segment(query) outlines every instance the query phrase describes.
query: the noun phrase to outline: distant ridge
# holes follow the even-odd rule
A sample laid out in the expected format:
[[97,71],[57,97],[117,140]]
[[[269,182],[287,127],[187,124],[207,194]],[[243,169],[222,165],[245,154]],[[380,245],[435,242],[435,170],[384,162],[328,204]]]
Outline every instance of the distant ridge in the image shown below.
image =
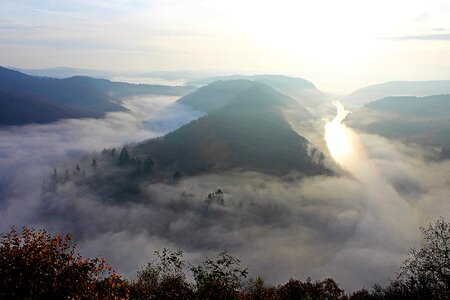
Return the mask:
[[411,96],[407,97],[388,97],[368,103],[348,116],[347,124],[364,131],[381,135],[389,138],[426,146],[432,146],[441,148],[450,146],[450,94],[445,95],[439,95],[420,97]]
[[206,85],[219,80],[237,80],[239,79],[244,80],[257,81],[271,86],[271,84],[281,84],[293,86],[297,86],[298,88],[309,89],[316,89],[313,83],[302,78],[296,77],[292,77],[281,75],[229,75],[227,76],[215,76],[197,80],[190,81],[191,84],[196,85]]
[[329,98],[323,93],[311,82],[302,78],[296,77],[292,77],[281,75],[231,75],[229,76],[222,76],[210,77],[199,80],[190,81],[189,83],[195,86],[203,86],[216,81],[244,80],[261,83],[265,84],[282,93],[295,99],[308,108],[322,104]]
[[107,112],[125,110],[120,104],[120,98],[129,96],[149,94],[182,95],[193,90],[193,87],[173,87],[156,85],[130,84],[82,76],[78,76],[62,79],[31,76],[6,68],[0,67],[0,125],[21,125],[31,123],[48,123],[64,118],[97,117],[101,117]]
[[237,79],[233,80],[218,80],[196,90],[182,97],[178,101],[179,103],[190,106],[195,109],[207,113],[223,107],[235,100],[235,97],[246,89],[259,85],[255,82],[241,79]]
[[34,69],[26,69],[11,67],[6,67],[6,68],[23,73],[28,75],[35,76],[56,78],[60,79],[67,78],[75,76],[86,76],[98,78],[102,78],[109,79],[116,75],[112,72],[99,70],[94,70],[81,68],[59,67],[44,68]]
[[357,90],[342,99],[342,102],[350,107],[360,107],[367,103],[383,98],[391,96],[427,96],[443,94],[450,94],[450,80],[435,80],[433,81],[393,81],[369,86]]

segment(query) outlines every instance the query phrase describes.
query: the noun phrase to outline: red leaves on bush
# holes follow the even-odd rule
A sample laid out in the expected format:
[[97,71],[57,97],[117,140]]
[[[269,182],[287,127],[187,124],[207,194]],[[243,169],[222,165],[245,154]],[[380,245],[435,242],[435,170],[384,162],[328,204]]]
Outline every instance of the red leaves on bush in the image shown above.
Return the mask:
[[24,226],[20,235],[13,226],[9,232],[2,234],[0,240],[0,299],[128,299],[128,287],[124,280],[108,266],[103,258],[85,259],[75,252],[75,245],[71,244],[71,235],[52,235],[43,230],[37,230]]

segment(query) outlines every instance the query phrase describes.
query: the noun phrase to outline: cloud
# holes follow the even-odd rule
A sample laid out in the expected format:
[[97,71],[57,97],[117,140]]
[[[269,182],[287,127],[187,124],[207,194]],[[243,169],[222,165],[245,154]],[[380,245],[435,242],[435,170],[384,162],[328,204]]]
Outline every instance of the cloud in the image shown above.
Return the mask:
[[[138,109],[138,111],[108,113],[104,119],[71,119],[45,125],[32,125],[13,127],[3,127],[0,131],[0,169],[0,207],[4,216],[0,222],[0,226],[3,230],[14,222],[14,216],[17,215],[17,221],[34,220],[33,213],[33,208],[38,205],[44,179],[51,173],[54,167],[59,167],[61,172],[73,168],[69,159],[82,155],[87,152],[100,151],[104,148],[116,147],[126,143],[136,142],[161,135],[191,119],[198,117],[199,113],[173,103],[176,97],[158,96],[127,99],[123,105],[129,109]],[[155,116],[170,107],[173,114],[177,113],[185,117],[181,120],[160,118],[158,126],[153,126],[151,122],[143,122],[149,118]],[[25,206],[30,209],[20,209]]]
[[439,34],[430,34],[412,35],[408,35],[392,37],[382,38],[386,40],[399,41],[450,41],[450,34],[446,33],[443,33]]
[[[4,231],[13,225],[30,225],[47,228],[51,232],[72,232],[82,256],[103,256],[121,273],[131,276],[139,266],[151,261],[153,251],[165,247],[184,250],[187,258],[195,263],[224,249],[240,258],[253,276],[261,275],[274,284],[285,282],[292,276],[303,280],[310,276],[316,280],[330,275],[348,290],[384,283],[394,274],[409,248],[418,244],[418,225],[432,221],[440,214],[450,218],[450,207],[447,200],[450,193],[449,161],[435,163],[424,161],[419,153],[407,146],[372,135],[357,134],[367,153],[363,159],[370,173],[365,176],[350,169],[348,173],[338,176],[320,176],[304,178],[295,173],[285,179],[252,172],[231,172],[184,178],[177,184],[143,182],[139,187],[139,199],[114,201],[103,194],[103,190],[71,180],[59,184],[57,191],[51,193],[42,189],[55,166],[61,174],[65,168],[71,169],[87,151],[90,158],[97,155],[91,151],[149,138],[173,129],[199,114],[172,103],[175,98],[155,96],[151,98],[131,98],[125,103],[130,112],[112,113],[104,119],[67,120],[52,124],[8,128],[0,130],[0,164],[1,172],[0,231]],[[220,188],[223,192],[223,204],[219,196],[206,203],[207,195]],[[120,176],[120,170],[112,166],[108,172]],[[184,116],[181,121],[175,116]]]

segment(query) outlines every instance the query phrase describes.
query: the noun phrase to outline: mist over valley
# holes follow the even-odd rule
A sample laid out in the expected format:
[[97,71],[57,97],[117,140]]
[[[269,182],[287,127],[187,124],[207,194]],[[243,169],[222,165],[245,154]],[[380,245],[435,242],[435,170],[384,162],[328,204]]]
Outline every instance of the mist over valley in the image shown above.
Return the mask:
[[131,0],[55,1],[0,1],[0,224],[0,299],[343,299],[448,299],[450,295],[450,49],[450,4],[442,0],[418,1],[259,1],[213,0],[145,1]]
[[[335,112],[331,100],[311,84],[290,87],[299,95],[316,93],[318,105],[312,106],[310,100],[289,97],[276,89],[287,78],[266,76],[273,87],[253,79],[219,79],[182,97],[159,95],[131,96],[116,103],[122,107],[119,112],[109,112],[102,118],[67,119],[40,125],[6,126],[1,129],[1,228],[5,231],[11,226],[29,225],[55,232],[72,232],[81,253],[87,256],[104,256],[123,274],[130,276],[151,257],[154,250],[164,248],[183,249],[186,256],[195,260],[226,249],[246,262],[253,276],[263,275],[271,283],[285,282],[290,276],[323,278],[329,276],[337,279],[346,290],[388,282],[411,247],[420,244],[419,227],[450,211],[446,198],[449,194],[449,161],[441,157],[430,159],[429,149],[412,142],[408,135],[386,136],[377,135],[360,127],[343,127],[349,132],[346,138],[353,152],[334,158],[324,139],[326,121],[331,121]],[[397,110],[440,118],[439,128],[444,130],[448,121],[447,95],[421,98],[399,98],[403,102],[397,106],[396,98],[385,98],[365,106],[377,108],[379,117],[388,117]],[[347,116],[354,124],[364,109]],[[429,111],[415,107],[426,101],[432,104]],[[446,139],[438,139],[443,148]],[[386,105],[389,111],[379,111]],[[430,142],[436,137],[428,135]]]

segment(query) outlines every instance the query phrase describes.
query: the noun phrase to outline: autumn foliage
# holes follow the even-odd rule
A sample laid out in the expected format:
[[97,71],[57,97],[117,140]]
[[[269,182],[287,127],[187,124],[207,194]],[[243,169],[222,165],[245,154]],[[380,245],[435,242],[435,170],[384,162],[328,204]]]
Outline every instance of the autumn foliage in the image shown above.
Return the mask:
[[0,240],[0,300],[9,299],[164,299],[265,300],[305,299],[336,300],[415,299],[450,299],[450,225],[442,217],[434,224],[422,229],[424,236],[423,248],[411,250],[409,258],[404,262],[396,278],[384,287],[376,285],[370,290],[362,289],[351,294],[346,294],[331,277],[317,282],[310,279],[303,281],[291,278],[288,282],[275,286],[265,283],[262,277],[247,280],[247,268],[241,267],[240,260],[231,256],[226,252],[220,252],[217,258],[208,258],[198,265],[192,265],[185,261],[181,251],[164,250],[155,252],[156,258],[138,271],[133,278],[126,280],[112,270],[102,258],[86,259],[75,252],[75,245],[71,243],[71,235],[52,235],[43,230],[36,230],[24,227],[20,234],[13,228],[7,233],[2,234]]
[[102,258],[84,259],[75,252],[75,245],[71,244],[71,235],[52,235],[43,230],[36,230],[24,227],[20,235],[13,227],[10,232],[1,235],[0,248],[0,299],[124,299],[128,297],[128,287],[125,281],[111,269]]

